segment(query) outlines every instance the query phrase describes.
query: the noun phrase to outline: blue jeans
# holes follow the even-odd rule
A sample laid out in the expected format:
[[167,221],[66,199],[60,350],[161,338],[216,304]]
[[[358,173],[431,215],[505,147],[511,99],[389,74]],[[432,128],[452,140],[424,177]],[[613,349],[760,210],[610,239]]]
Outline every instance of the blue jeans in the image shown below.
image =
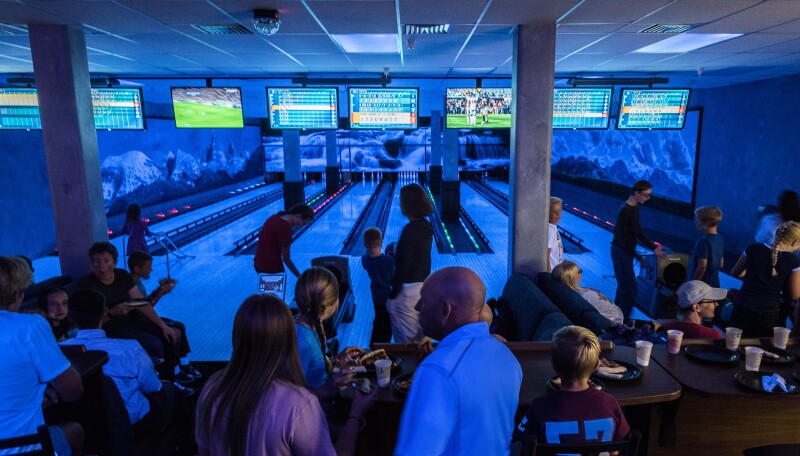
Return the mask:
[[611,258],[615,276],[617,283],[617,288],[614,302],[622,311],[625,318],[629,318],[635,304],[636,304],[637,286],[633,265],[636,257],[614,244],[611,244]]

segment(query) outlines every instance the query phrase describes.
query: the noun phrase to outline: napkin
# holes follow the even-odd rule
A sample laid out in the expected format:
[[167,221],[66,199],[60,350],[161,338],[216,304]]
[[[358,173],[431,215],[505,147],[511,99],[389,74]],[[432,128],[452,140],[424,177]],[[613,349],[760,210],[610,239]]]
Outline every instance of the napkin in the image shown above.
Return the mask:
[[786,380],[778,374],[774,374],[770,376],[762,376],[762,385],[765,391],[773,392],[777,386],[785,392],[789,392],[786,386]]

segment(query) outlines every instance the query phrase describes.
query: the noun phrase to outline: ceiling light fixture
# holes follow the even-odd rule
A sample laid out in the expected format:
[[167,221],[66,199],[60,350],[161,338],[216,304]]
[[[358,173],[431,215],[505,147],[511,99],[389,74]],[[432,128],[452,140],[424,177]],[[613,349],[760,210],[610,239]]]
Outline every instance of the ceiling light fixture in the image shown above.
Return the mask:
[[683,53],[687,52],[742,36],[742,34],[710,34],[688,33],[683,33],[652,44],[633,51],[635,53]]
[[277,33],[281,24],[281,21],[278,17],[278,11],[269,9],[258,9],[253,11],[253,25],[258,33],[267,36],[271,36]]

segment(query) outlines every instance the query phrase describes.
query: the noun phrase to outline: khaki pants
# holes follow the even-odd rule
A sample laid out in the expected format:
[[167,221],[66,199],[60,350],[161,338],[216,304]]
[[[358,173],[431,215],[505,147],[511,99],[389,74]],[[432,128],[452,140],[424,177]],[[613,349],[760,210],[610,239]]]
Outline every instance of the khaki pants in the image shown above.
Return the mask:
[[420,297],[422,282],[416,283],[404,284],[399,294],[393,299],[388,300],[386,306],[390,316],[393,336],[395,343],[405,343],[421,339],[423,335],[422,329],[419,323],[419,314],[416,310],[415,307]]

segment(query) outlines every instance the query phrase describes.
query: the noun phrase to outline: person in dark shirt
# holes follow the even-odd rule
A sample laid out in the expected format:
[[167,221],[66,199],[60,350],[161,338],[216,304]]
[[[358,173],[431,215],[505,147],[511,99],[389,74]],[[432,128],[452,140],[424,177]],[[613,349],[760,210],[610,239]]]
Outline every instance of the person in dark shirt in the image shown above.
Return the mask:
[[699,338],[720,339],[724,337],[720,331],[702,325],[703,319],[712,319],[719,302],[727,297],[727,290],[711,287],[704,282],[697,280],[690,280],[681,285],[676,292],[678,303],[680,310],[677,320],[669,320],[664,322],[661,327],[664,331],[677,330],[684,332],[683,338]]
[[716,288],[720,287],[719,272],[724,266],[724,242],[717,230],[718,226],[722,219],[722,213],[720,209],[714,206],[703,206],[695,210],[695,218],[698,228],[705,233],[695,244],[690,262],[689,279],[700,280],[712,287]]
[[37,297],[37,305],[40,311],[49,323],[54,336],[57,342],[61,342],[74,337],[78,330],[77,326],[68,318],[69,308],[68,301],[69,297],[67,291],[61,287],[48,287]]
[[637,287],[633,264],[636,257],[635,252],[638,239],[645,247],[654,251],[656,255],[662,255],[662,248],[648,239],[642,231],[640,223],[638,206],[648,201],[652,195],[652,184],[645,180],[639,180],[633,185],[631,194],[620,210],[618,214],[611,246],[611,256],[617,287],[614,303],[622,310],[625,317],[629,317],[636,302]]
[[395,267],[390,298],[387,302],[387,309],[391,318],[392,332],[396,344],[421,339],[423,335],[418,313],[414,307],[419,299],[422,283],[431,272],[431,251],[434,231],[431,223],[425,218],[433,212],[433,206],[424,189],[418,184],[409,184],[400,189],[400,207],[403,214],[409,219],[409,223],[403,228],[395,250]]
[[394,258],[381,252],[382,240],[382,233],[376,226],[366,229],[363,235],[364,244],[368,252],[360,258],[362,266],[368,274],[370,279],[370,286],[375,314],[370,341],[371,345],[375,343],[390,343],[392,335],[391,320],[386,305],[391,289],[391,281],[393,276],[395,263]]
[[254,267],[257,273],[279,273],[285,271],[284,264],[298,278],[300,273],[291,258],[290,248],[292,241],[292,232],[294,228],[302,226],[310,222],[314,216],[314,211],[307,204],[296,204],[287,211],[281,211],[269,217],[265,222],[261,229],[254,259]]

